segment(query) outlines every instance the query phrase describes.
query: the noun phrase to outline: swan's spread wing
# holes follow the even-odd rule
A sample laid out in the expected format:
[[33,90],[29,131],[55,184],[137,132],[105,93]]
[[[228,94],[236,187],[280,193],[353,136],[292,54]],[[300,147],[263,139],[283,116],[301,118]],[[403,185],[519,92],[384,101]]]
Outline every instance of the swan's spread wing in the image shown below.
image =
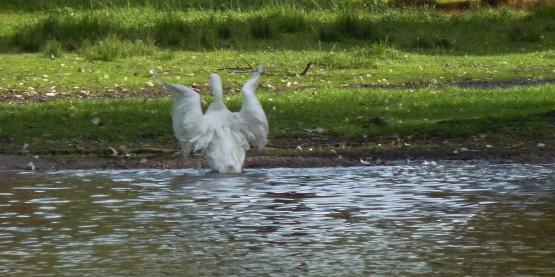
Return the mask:
[[253,135],[249,137],[249,141],[258,148],[263,148],[267,143],[267,137],[269,130],[268,122],[264,111],[255,93],[258,80],[262,72],[262,67],[260,64],[242,88],[242,92],[243,98],[242,107],[238,115],[245,124],[248,130]]
[[189,87],[183,85],[164,82],[157,79],[157,81],[172,95],[172,124],[175,136],[180,142],[183,154],[186,157],[191,151],[195,151],[201,148],[196,143],[195,137],[199,136],[201,121],[203,117],[200,101],[200,96],[193,90]]

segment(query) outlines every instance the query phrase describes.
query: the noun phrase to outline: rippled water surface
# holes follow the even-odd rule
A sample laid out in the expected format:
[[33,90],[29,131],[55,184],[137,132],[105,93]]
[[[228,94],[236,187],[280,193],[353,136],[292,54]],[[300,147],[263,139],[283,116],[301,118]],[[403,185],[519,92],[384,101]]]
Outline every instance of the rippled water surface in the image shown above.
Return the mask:
[[446,163],[435,165],[418,163],[413,165],[354,168],[276,169],[249,170],[239,175],[224,175],[192,170],[73,171],[37,173],[0,172],[0,276],[277,276],[456,275],[505,276],[510,275],[555,276],[555,178],[553,165],[490,165],[483,163]]

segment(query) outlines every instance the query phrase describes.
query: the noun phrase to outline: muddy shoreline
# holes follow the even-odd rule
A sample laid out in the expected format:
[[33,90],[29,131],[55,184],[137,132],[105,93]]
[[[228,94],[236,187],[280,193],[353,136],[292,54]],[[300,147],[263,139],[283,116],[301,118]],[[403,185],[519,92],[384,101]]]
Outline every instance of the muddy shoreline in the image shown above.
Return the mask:
[[[398,144],[329,148],[306,146],[300,150],[295,148],[283,149],[269,148],[262,151],[249,151],[243,168],[272,168],[283,167],[290,168],[313,167],[338,167],[361,166],[392,165],[405,164],[409,161],[425,161],[459,160],[468,161],[479,160],[494,163],[521,163],[540,164],[555,163],[555,141],[535,142],[513,142],[507,144],[484,142],[467,142]],[[37,171],[77,169],[158,169],[207,168],[206,164],[197,154],[184,160],[178,150],[174,152],[153,154],[153,153],[125,155],[50,155],[45,158],[35,154],[15,155],[0,154],[0,170]]]

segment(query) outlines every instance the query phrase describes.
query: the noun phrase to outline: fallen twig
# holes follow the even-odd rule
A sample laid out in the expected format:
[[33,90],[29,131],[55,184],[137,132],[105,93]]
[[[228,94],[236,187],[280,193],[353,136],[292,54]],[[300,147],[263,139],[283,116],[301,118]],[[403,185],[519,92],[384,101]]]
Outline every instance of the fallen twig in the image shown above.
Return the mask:
[[217,70],[225,70],[237,73],[247,73],[252,71],[253,70],[252,68],[242,67],[224,67]]
[[288,73],[285,75],[290,76],[305,76],[310,68],[311,68],[312,63],[310,60],[306,66],[305,66],[304,70],[300,73],[289,73],[289,70]]
[[309,62],[306,66],[305,68],[299,75],[303,76],[307,74],[308,70],[310,69],[312,64],[310,60]]
[[242,58],[245,63],[252,69],[250,70],[255,70],[248,62],[245,58]]

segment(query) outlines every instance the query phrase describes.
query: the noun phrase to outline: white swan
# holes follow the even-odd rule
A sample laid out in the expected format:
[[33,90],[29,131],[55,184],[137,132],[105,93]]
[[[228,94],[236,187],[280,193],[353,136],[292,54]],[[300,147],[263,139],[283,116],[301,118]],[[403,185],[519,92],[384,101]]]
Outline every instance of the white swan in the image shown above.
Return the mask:
[[250,143],[261,150],[267,143],[267,137],[269,130],[267,118],[255,93],[257,82],[262,72],[262,67],[261,64],[242,88],[243,101],[241,111],[233,113],[228,110],[223,101],[223,94],[221,82],[219,75],[215,73],[210,73],[209,82],[214,100],[203,115],[199,95],[189,87],[177,84],[173,84],[158,80],[154,74],[155,79],[171,93],[172,99],[172,122],[175,137],[179,140],[185,159],[190,152],[202,150],[212,170],[221,173],[240,173],[245,159],[245,151],[250,149]]

